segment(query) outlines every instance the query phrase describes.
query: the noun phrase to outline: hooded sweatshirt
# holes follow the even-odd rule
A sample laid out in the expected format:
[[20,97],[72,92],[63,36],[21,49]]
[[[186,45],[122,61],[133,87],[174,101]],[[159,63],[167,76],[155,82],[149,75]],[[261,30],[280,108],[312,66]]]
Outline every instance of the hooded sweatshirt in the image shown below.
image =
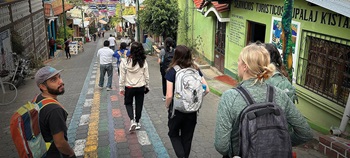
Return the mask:
[[124,91],[125,89],[125,87],[140,87],[144,86],[148,88],[149,88],[149,77],[148,64],[146,60],[142,68],[140,67],[138,63],[133,67],[132,64],[132,59],[130,58],[123,58],[121,59],[120,70],[120,74],[119,83],[120,91]]

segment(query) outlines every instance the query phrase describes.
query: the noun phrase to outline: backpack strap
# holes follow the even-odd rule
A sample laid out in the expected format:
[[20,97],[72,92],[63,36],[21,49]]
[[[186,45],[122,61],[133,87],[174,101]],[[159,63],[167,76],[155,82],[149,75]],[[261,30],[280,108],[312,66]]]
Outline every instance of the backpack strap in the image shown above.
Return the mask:
[[65,110],[65,108],[56,100],[52,98],[46,98],[37,103],[38,105],[40,110],[47,105],[52,104],[53,103],[58,105]]
[[175,65],[174,68],[177,73],[179,70],[181,70],[181,67],[177,65]]
[[274,91],[275,91],[274,87],[267,84],[268,90],[267,89],[267,94],[268,102],[274,102]]
[[47,98],[43,99],[39,102],[36,103],[36,99],[37,101],[37,99],[40,94],[39,94],[37,95],[36,95],[32,101],[32,103],[35,103],[38,105],[39,109],[39,111],[44,107],[49,104],[50,104],[54,103],[58,105],[66,111],[64,107],[56,100],[52,98]]
[[249,93],[244,87],[240,86],[239,85],[236,89],[242,96],[248,105],[251,105],[255,103],[254,99],[253,99]]

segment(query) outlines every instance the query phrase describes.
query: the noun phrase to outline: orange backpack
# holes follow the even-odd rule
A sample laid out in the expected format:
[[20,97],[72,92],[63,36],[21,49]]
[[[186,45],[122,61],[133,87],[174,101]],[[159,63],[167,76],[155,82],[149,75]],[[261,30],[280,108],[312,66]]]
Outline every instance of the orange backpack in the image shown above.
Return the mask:
[[31,102],[29,102],[19,108],[12,116],[10,122],[10,129],[13,140],[18,152],[20,158],[40,158],[45,155],[47,150],[50,146],[52,142],[45,143],[45,142],[40,131],[39,118],[39,113],[42,108],[47,105],[52,103],[60,105],[55,99],[49,98],[44,99],[37,103],[35,103],[36,98]]

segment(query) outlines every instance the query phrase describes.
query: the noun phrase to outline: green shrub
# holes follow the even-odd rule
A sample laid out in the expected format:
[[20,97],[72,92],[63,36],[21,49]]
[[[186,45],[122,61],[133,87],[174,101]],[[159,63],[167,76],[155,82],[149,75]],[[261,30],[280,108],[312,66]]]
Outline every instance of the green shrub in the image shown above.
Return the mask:
[[64,43],[64,39],[62,38],[57,38],[56,40],[56,44],[61,45],[65,44]]

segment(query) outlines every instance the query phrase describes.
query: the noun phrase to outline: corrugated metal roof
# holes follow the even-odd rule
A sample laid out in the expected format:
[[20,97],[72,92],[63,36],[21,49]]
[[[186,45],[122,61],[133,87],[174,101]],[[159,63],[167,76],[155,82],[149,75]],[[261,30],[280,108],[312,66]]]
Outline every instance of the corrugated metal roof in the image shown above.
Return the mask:
[[126,15],[122,16],[125,20],[132,24],[135,24],[135,17],[137,16],[133,15]]
[[[55,16],[59,15],[63,13],[63,9],[62,6],[58,6],[58,7],[53,8],[54,14]],[[74,6],[69,4],[65,4],[64,7],[65,7],[65,11],[67,11],[73,8]]]
[[345,16],[350,17],[350,0],[305,0],[307,1],[314,4],[319,5],[319,6],[335,12],[341,14]]

